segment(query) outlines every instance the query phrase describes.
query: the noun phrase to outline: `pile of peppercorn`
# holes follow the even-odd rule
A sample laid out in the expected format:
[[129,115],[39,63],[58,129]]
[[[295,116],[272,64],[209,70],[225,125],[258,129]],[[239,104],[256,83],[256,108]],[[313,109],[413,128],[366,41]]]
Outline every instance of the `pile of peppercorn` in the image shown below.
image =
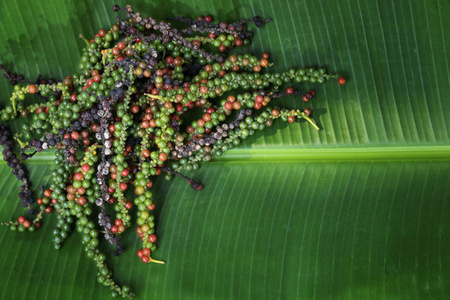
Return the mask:
[[[258,57],[252,54],[226,54],[249,44],[253,33],[246,28],[253,23],[257,28],[273,20],[256,17],[229,24],[225,22],[213,23],[210,16],[200,17],[195,20],[180,17],[160,22],[151,17],[144,17],[129,5],[124,8],[114,5],[112,10],[125,13],[125,19],[118,15],[117,21],[109,30],[101,29],[91,41],[83,37],[87,45],[83,50],[79,67],[82,72],[72,74],[61,80],[46,80],[26,81],[23,76],[8,72],[2,64],[0,69],[14,87],[10,105],[0,111],[0,121],[5,122],[21,117],[26,119],[19,133],[11,134],[4,125],[0,125],[0,144],[4,146],[3,157],[17,179],[23,182],[18,196],[28,211],[29,217],[21,216],[16,220],[2,223],[13,230],[30,231],[40,227],[44,213],[56,212],[58,216],[57,228],[53,229],[55,249],[59,249],[74,227],[80,233],[86,255],[95,260],[98,268],[98,282],[111,288],[112,295],[132,298],[134,294],[128,286],[121,286],[115,282],[106,263],[106,257],[98,248],[102,239],[115,246],[115,256],[126,251],[121,244],[121,237],[135,221],[138,225],[136,233],[142,242],[142,248],[137,250],[137,256],[145,263],[166,263],[151,257],[156,249],[155,220],[152,188],[154,181],[159,175],[169,179],[176,175],[184,179],[193,189],[203,190],[202,184],[182,174],[183,170],[197,169],[200,163],[220,156],[257,131],[272,126],[274,120],[279,119],[292,123],[302,118],[319,130],[311,116],[312,108],[288,109],[270,105],[273,99],[296,94],[304,102],[311,101],[316,94],[312,91],[303,92],[290,86],[294,82],[324,83],[327,79],[338,78],[338,84],[344,84],[346,80],[338,75],[329,75],[325,68],[294,68],[282,73],[266,71],[271,65],[267,52]],[[55,157],[51,180],[35,203],[23,163],[37,152],[53,149]],[[30,95],[38,95],[40,103],[27,105],[25,99]],[[131,216],[129,212],[133,206],[137,206],[137,216]],[[186,25],[181,29],[174,27],[169,21]],[[15,144],[20,146],[20,155],[14,154]],[[136,197],[130,197],[130,189]]]

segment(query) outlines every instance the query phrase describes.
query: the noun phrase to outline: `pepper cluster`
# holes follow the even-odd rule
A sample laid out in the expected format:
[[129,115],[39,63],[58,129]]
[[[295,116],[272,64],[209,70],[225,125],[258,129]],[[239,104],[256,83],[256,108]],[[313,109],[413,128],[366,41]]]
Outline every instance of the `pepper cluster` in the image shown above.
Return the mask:
[[[14,138],[21,146],[20,157],[23,162],[42,150],[55,149],[55,168],[48,188],[41,187],[43,195],[37,202],[40,211],[31,222],[22,216],[15,221],[1,223],[13,229],[32,229],[39,227],[43,214],[55,211],[58,215],[57,228],[53,230],[55,248],[59,249],[71,232],[74,222],[77,231],[82,234],[82,243],[87,256],[95,260],[98,267],[98,281],[111,288],[113,296],[134,297],[128,286],[120,286],[112,279],[112,272],[105,263],[106,257],[98,248],[102,238],[115,247],[115,255],[120,255],[125,250],[121,243],[121,236],[131,225],[132,221],[137,222],[137,234],[142,242],[142,248],[137,251],[137,256],[144,262],[166,263],[151,257],[156,250],[155,220],[152,188],[155,178],[162,175],[167,179],[178,176],[184,179],[196,190],[204,189],[202,184],[182,174],[182,170],[197,169],[201,161],[209,161],[240,144],[242,140],[273,124],[275,118],[293,123],[298,119],[304,119],[318,129],[310,108],[292,110],[269,105],[273,99],[296,94],[306,103],[316,95],[313,91],[302,92],[286,84],[308,82],[320,84],[331,78],[337,78],[340,85],[346,80],[338,75],[329,75],[325,68],[294,68],[282,73],[265,71],[272,65],[266,52],[260,58],[250,53],[225,55],[226,51],[248,45],[252,36],[246,25],[253,23],[258,27],[273,20],[256,17],[229,24],[225,22],[213,23],[210,16],[200,17],[195,20],[182,17],[170,19],[175,22],[187,24],[187,28],[177,29],[170,22],[142,16],[129,5],[124,8],[114,5],[112,10],[126,13],[125,19],[118,15],[118,22],[108,30],[102,29],[89,41],[82,36],[88,46],[82,52],[80,66],[81,72],[70,75],[60,81],[39,79],[30,83],[21,76],[10,73],[1,65],[2,72],[15,86],[11,98],[12,104],[0,111],[1,122],[21,117],[28,119]],[[19,196],[31,215],[35,214],[29,181],[19,159],[12,153],[13,145],[10,132],[1,124],[0,129],[0,144],[5,146],[3,156],[19,180],[24,181]],[[37,94],[42,101],[38,104],[26,105],[24,101],[29,94]],[[137,206],[137,217],[132,217],[129,211],[133,206]],[[130,197],[130,190],[134,191],[135,197]],[[210,50],[212,45],[220,51]]]
[[20,181],[23,183],[20,189],[19,197],[22,202],[22,206],[28,208],[29,215],[33,215],[35,212],[31,206],[34,201],[32,192],[30,188],[30,183],[25,170],[23,166],[19,160],[13,152],[14,141],[11,138],[11,134],[7,129],[5,125],[0,125],[0,145],[4,146],[2,153],[4,159],[9,167],[12,168],[12,172],[16,177]]

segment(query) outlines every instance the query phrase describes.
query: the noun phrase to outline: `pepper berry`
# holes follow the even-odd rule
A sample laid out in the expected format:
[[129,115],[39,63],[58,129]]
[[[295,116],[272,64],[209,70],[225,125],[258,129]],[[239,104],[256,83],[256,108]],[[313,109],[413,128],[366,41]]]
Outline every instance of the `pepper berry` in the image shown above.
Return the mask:
[[339,77],[338,80],[338,84],[340,85],[344,85],[346,81],[344,77]]

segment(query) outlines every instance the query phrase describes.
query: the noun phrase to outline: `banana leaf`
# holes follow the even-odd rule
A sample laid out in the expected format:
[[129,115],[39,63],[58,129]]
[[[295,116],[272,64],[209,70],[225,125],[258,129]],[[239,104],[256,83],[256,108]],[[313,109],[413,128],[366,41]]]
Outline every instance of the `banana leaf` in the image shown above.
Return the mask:
[[[108,254],[108,262],[118,283],[130,285],[140,299],[448,299],[450,295],[450,102],[450,39],[447,33],[450,26],[450,2],[442,0],[373,1],[365,0],[319,0],[147,1],[132,1],[136,9],[159,19],[179,16],[194,17],[210,14],[216,19],[229,22],[257,15],[275,20],[256,31],[251,46],[240,51],[269,52],[276,72],[294,67],[322,66],[347,78],[344,87],[334,83],[297,85],[304,90],[314,89],[316,94],[312,103],[313,117],[322,130],[317,131],[304,121],[290,124],[279,122],[247,139],[244,143],[188,175],[205,184],[202,192],[195,191],[179,178],[169,181],[159,178],[155,184],[158,250],[154,255],[167,261],[167,265],[143,265],[135,253],[141,247],[132,227],[124,237],[126,253],[116,258],[106,244],[102,246]],[[20,1],[0,1],[0,63],[32,80],[38,76],[58,78],[77,72],[83,42],[77,35],[91,36],[116,21],[111,1]],[[96,282],[96,266],[84,253],[79,234],[75,231],[59,251],[53,250],[52,233],[57,218],[49,213],[39,231],[19,233],[0,227],[0,299],[110,299],[110,291]],[[0,221],[8,221],[26,213],[17,197],[20,185],[5,164],[0,164]],[[53,154],[49,152],[29,160],[27,166],[37,195],[41,184],[49,184]],[[6,79],[0,81],[0,105],[7,106],[13,89]],[[304,108],[305,104],[297,96],[275,100],[290,108]],[[9,124],[13,130],[19,130],[19,125]]]

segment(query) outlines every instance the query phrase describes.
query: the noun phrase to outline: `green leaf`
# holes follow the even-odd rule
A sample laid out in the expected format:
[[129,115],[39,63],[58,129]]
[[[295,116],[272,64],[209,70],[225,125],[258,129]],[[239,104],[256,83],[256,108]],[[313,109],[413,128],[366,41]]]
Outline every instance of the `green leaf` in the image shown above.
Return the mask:
[[[108,262],[120,283],[130,285],[141,299],[326,299],[330,298],[381,299],[446,299],[450,293],[450,222],[450,106],[447,95],[450,88],[449,54],[450,2],[441,0],[381,1],[293,1],[140,1],[134,6],[142,12],[160,18],[182,15],[192,17],[209,14],[228,22],[257,15],[274,18],[274,22],[255,32],[255,38],[249,50],[256,53],[269,52],[278,71],[304,66],[326,66],[331,72],[342,73],[348,81],[343,87],[332,82],[319,86],[299,86],[306,90],[314,88],[313,116],[323,130],[316,131],[304,121],[291,124],[275,122],[274,126],[256,134],[220,158],[189,174],[206,186],[201,192],[194,191],[181,179],[155,182],[159,250],[153,256],[166,260],[168,265],[143,265],[135,255],[139,244],[133,228],[125,236],[126,254],[114,258],[110,248]],[[0,3],[0,64],[33,80],[40,73],[45,77],[61,78],[78,70],[79,52],[83,45],[79,32],[88,37],[115,21],[111,1],[37,1],[24,0]],[[33,233],[17,233],[2,227],[0,231],[0,299],[72,299],[109,298],[109,290],[96,282],[96,266],[83,253],[79,234],[75,232],[60,251],[53,250],[52,233],[57,218],[45,216],[43,228]],[[6,165],[0,166],[0,221],[14,219],[25,213],[18,200],[19,184]],[[47,153],[32,159],[28,165],[36,195],[40,185],[49,182],[52,161]],[[7,106],[12,89],[6,80],[0,80],[0,103]],[[288,108],[303,108],[306,104],[294,97],[276,100]]]

